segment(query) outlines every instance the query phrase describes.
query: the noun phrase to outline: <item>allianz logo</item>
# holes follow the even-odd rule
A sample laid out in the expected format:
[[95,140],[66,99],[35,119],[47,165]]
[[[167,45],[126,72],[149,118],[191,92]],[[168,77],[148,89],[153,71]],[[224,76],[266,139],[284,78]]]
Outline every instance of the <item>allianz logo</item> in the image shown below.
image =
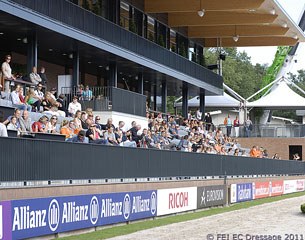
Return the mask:
[[91,199],[90,204],[78,204],[74,201],[68,201],[62,202],[61,208],[57,199],[52,199],[49,205],[48,209],[38,209],[33,210],[30,205],[24,206],[14,207],[13,227],[12,230],[15,231],[30,229],[49,226],[49,228],[53,233],[57,230],[60,224],[65,224],[70,223],[90,220],[93,225],[97,223],[99,214],[99,205],[97,197],[93,196]]

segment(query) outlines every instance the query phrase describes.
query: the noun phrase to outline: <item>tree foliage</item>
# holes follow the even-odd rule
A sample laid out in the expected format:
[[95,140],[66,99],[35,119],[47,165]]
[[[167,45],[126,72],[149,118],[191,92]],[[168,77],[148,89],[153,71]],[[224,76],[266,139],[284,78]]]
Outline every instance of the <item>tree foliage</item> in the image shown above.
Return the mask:
[[[226,54],[226,60],[222,62],[223,67],[222,74],[223,72],[224,83],[227,85],[243,97],[246,98],[250,96],[260,89],[263,77],[266,71],[267,66],[258,64],[254,66],[250,63],[251,58],[247,54],[245,51],[241,52],[237,52],[237,48],[223,48],[222,53]],[[218,60],[219,52],[215,48],[211,49],[206,49],[205,54],[207,65],[215,64]]]

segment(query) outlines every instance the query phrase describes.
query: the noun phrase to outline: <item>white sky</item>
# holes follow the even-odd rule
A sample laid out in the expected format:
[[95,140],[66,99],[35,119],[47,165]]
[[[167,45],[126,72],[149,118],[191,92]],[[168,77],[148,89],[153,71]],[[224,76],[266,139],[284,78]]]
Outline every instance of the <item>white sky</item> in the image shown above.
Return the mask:
[[[262,64],[267,63],[265,64],[271,65],[273,61],[277,47],[244,47],[242,48],[238,48],[238,51],[246,51],[251,58],[252,65],[258,63]],[[279,3],[283,8],[290,16],[296,23],[298,26],[298,22],[302,14],[302,10],[304,9],[305,0],[277,0]],[[300,44],[294,59],[296,59],[298,64],[294,64],[293,69],[292,67],[291,72],[295,72],[299,69],[305,69],[305,58],[304,54],[299,54],[305,51],[305,43],[301,43],[303,44]]]

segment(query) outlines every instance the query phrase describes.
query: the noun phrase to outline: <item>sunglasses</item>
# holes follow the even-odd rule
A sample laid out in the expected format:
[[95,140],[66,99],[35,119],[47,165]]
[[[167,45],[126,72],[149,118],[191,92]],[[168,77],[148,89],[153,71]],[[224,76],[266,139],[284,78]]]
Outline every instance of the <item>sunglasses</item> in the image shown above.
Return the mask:
[[52,118],[54,117],[50,118],[53,119],[57,120],[57,118]]

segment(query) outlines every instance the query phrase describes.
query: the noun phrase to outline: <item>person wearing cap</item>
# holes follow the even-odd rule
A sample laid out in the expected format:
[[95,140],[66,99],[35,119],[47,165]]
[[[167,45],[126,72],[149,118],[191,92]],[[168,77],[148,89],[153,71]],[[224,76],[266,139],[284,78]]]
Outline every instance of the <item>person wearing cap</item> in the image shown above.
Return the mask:
[[76,96],[74,96],[72,102],[69,103],[68,110],[69,114],[71,114],[71,116],[74,116],[75,114],[78,110],[81,111],[81,105],[78,101],[78,97]]
[[82,130],[83,131],[81,131],[76,135],[71,138],[67,139],[67,142],[80,143],[89,143],[89,141],[88,137],[84,136],[86,135],[86,132]]

